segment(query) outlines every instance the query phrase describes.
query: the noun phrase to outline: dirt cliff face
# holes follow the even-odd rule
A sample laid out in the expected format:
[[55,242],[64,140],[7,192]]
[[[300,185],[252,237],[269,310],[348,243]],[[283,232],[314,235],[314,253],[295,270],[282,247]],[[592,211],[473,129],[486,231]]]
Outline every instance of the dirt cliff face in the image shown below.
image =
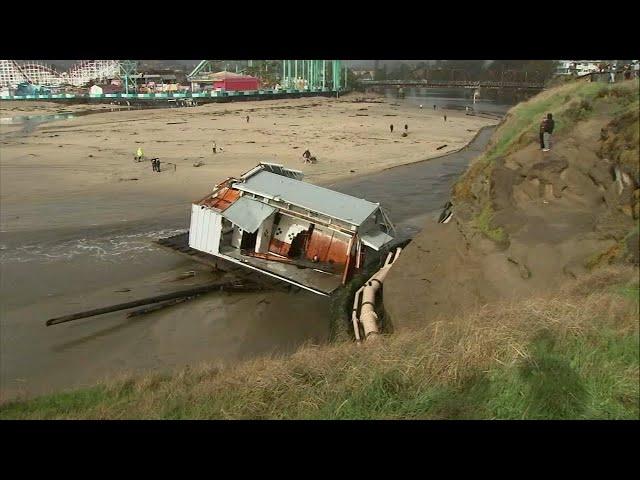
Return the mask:
[[[384,302],[395,328],[449,315],[493,301],[520,298],[557,289],[568,279],[575,279],[597,266],[609,263],[638,263],[638,225],[639,197],[637,80],[623,87],[592,86],[564,87],[555,92],[547,92],[511,112],[494,136],[485,156],[477,160],[454,189],[454,221],[446,225],[432,224],[412,242],[394,266],[385,285]],[[544,103],[553,105],[555,100],[557,108],[548,110],[557,118],[551,152],[542,152],[537,141],[537,123],[546,112]],[[588,92],[579,101],[565,91],[575,87],[577,94]],[[538,113],[525,122],[528,109]],[[511,144],[504,140],[510,134]]]

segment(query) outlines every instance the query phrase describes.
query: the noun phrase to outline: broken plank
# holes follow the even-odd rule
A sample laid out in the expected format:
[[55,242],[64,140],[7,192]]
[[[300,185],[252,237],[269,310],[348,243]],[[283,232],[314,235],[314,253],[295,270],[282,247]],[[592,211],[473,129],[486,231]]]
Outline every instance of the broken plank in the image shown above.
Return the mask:
[[236,282],[216,283],[179,291],[155,296],[133,301],[85,311],[50,319],[46,322],[46,326],[54,325],[71,321],[137,307],[183,297],[191,296],[231,287],[236,287],[236,290],[227,290],[230,291],[249,291],[247,290],[237,290],[241,288],[247,288],[249,285],[240,285]]
[[171,306],[196,298],[196,296],[188,296],[190,297],[185,297],[174,299],[154,305],[140,309],[132,311],[127,314],[127,318],[129,318],[149,313]]

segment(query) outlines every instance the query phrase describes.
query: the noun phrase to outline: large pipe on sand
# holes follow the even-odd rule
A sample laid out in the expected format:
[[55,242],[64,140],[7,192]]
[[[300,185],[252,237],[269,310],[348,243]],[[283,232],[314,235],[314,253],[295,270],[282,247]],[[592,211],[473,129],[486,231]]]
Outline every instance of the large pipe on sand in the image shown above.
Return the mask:
[[[384,265],[379,271],[374,274],[356,294],[354,302],[354,310],[356,310],[356,303],[362,291],[362,296],[359,321],[363,328],[365,340],[379,335],[378,316],[375,310],[375,300],[377,292],[382,285],[391,267],[400,255],[402,248],[398,247],[394,252],[389,252]],[[355,336],[358,340],[359,331]]]

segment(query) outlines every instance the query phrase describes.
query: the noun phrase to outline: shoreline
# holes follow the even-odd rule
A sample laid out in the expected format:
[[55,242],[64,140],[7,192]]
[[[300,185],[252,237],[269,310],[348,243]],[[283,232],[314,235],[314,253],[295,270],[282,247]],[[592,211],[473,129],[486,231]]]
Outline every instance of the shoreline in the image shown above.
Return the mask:
[[470,140],[463,146],[455,150],[439,155],[412,162],[390,166],[383,169],[378,172],[371,172],[374,173],[378,173],[409,165],[412,165],[437,159],[438,159],[461,152],[469,148],[470,146],[484,130],[497,127],[501,124],[496,124],[494,125],[490,125],[482,126]]

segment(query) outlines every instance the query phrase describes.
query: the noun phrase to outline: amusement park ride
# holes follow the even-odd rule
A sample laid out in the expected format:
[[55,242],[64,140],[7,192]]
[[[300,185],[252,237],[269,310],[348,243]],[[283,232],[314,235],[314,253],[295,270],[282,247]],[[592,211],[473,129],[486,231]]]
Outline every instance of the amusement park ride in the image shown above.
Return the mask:
[[[20,60],[0,60],[0,87],[7,88],[22,85],[33,93],[66,86],[80,87],[113,79],[119,78],[126,94],[136,92],[135,78],[138,68],[138,62],[134,60],[80,60],[66,71],[60,72],[43,61]],[[340,60],[283,60],[277,61],[249,60],[241,62],[250,69],[261,64],[275,63],[279,70],[275,76],[281,88],[300,89],[314,89],[340,90],[346,86],[346,72]],[[230,63],[235,62],[237,71],[238,62],[221,60],[202,60],[187,77],[192,82],[209,76],[221,68],[226,70]]]
[[64,85],[81,86],[85,85],[92,81],[98,81],[118,76],[120,61],[116,60],[83,60],[76,63],[67,72],[59,72],[42,61],[32,61],[0,60],[0,86],[5,87],[24,83],[32,85],[40,85],[48,87],[56,87]]
[[[280,60],[278,77],[280,88],[287,89],[309,89],[313,90],[324,89],[337,91],[346,87],[346,71],[340,60]],[[213,73],[221,69],[227,70],[233,61],[217,60],[202,60],[187,77],[188,81],[195,82],[210,77]],[[248,60],[241,62],[246,64],[246,70],[239,70],[237,61],[235,63],[237,73],[254,68],[260,70],[260,64],[267,66],[272,61],[264,60]]]

